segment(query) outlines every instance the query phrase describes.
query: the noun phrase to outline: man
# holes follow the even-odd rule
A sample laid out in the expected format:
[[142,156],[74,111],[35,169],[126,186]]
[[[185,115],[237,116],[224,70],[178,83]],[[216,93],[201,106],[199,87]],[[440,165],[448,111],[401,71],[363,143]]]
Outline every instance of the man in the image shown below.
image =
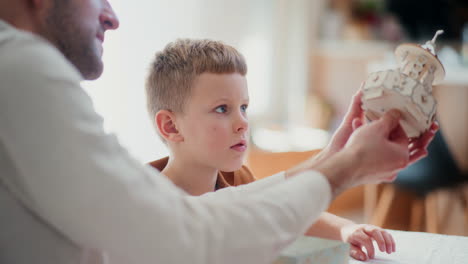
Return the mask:
[[394,172],[425,155],[426,146],[434,134],[432,130],[408,148],[408,141],[398,124],[398,112],[389,112],[380,120],[353,131],[353,125],[358,126],[361,113],[357,98],[354,102],[342,126],[318,159],[312,159],[285,172],[240,188],[227,188],[218,192],[196,198],[188,196],[155,171],[138,163],[120,146],[115,138],[104,133],[101,119],[94,111],[90,100],[78,84],[83,79],[96,79],[102,72],[102,43],[105,31],[117,28],[119,23],[108,2],[104,0],[0,0],[0,171],[0,263],[103,263],[107,262],[132,263],[218,263],[222,259],[224,263],[270,263],[282,249],[302,233],[327,206],[331,199],[343,190],[355,185],[393,179]]

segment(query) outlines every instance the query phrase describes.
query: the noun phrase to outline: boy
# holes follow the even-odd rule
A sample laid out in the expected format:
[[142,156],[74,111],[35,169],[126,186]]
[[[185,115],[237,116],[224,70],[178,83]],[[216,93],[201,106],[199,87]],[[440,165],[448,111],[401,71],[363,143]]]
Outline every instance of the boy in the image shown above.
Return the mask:
[[[190,195],[200,195],[230,186],[235,186],[251,182],[255,180],[248,168],[242,165],[248,142],[248,123],[246,110],[249,104],[249,99],[246,79],[247,67],[242,55],[232,47],[216,41],[182,39],[167,45],[165,49],[157,54],[151,67],[146,86],[148,108],[150,115],[159,134],[170,150],[170,156],[150,163]],[[331,239],[340,240],[351,244],[351,256],[359,261],[374,257],[373,239],[377,242],[380,250],[389,254],[395,251],[395,243],[391,235],[378,227],[367,225],[358,225],[350,221],[328,213],[323,213],[316,223],[305,234]],[[361,248],[366,247],[367,255]]]

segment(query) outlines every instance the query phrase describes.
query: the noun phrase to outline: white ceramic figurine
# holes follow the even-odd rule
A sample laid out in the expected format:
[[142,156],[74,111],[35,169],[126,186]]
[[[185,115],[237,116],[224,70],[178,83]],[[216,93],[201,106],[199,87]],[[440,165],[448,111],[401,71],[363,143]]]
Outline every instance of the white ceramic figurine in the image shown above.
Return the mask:
[[407,44],[403,44],[397,47],[395,54],[399,67],[398,69],[387,70],[373,73],[369,75],[362,88],[363,94],[362,100],[366,118],[371,121],[377,119],[387,111],[393,108],[401,110],[402,115],[400,123],[409,138],[417,137],[427,130],[430,126],[435,117],[436,109],[436,101],[432,94],[432,86],[440,83],[445,78],[445,71],[443,66],[437,57],[435,50],[435,42],[437,38],[443,31],[439,30],[431,41],[428,41],[425,45]]

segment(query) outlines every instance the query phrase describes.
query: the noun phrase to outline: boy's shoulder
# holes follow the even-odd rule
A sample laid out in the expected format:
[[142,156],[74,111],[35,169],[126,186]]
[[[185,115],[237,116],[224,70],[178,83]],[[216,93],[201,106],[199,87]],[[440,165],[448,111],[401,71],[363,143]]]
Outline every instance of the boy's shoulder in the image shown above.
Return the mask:
[[167,157],[166,157],[156,160],[150,162],[147,164],[156,169],[160,172],[166,167],[169,159],[168,155]]
[[219,172],[216,186],[217,188],[215,189],[219,189],[232,186],[237,186],[250,183],[256,180],[256,179],[253,174],[247,166],[243,165],[240,169],[232,172]]
[[[216,189],[221,189],[226,187],[235,186],[246,184],[250,183],[256,180],[253,174],[248,167],[243,165],[240,169],[235,171],[229,172],[222,172],[224,171],[219,172],[216,185]],[[161,172],[167,165],[169,157],[164,157],[164,158],[150,162],[147,164]]]

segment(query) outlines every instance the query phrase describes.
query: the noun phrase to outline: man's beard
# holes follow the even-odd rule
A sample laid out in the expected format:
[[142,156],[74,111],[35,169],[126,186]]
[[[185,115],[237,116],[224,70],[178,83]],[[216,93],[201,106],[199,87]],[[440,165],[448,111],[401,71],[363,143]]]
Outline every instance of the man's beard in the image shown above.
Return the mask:
[[103,67],[99,52],[95,44],[95,34],[92,32],[86,32],[86,28],[81,27],[80,17],[75,14],[71,1],[63,0],[54,0],[53,5],[49,10],[45,22],[46,38],[54,44],[63,54],[77,69],[82,75],[84,79],[91,80],[98,78],[102,74]]

